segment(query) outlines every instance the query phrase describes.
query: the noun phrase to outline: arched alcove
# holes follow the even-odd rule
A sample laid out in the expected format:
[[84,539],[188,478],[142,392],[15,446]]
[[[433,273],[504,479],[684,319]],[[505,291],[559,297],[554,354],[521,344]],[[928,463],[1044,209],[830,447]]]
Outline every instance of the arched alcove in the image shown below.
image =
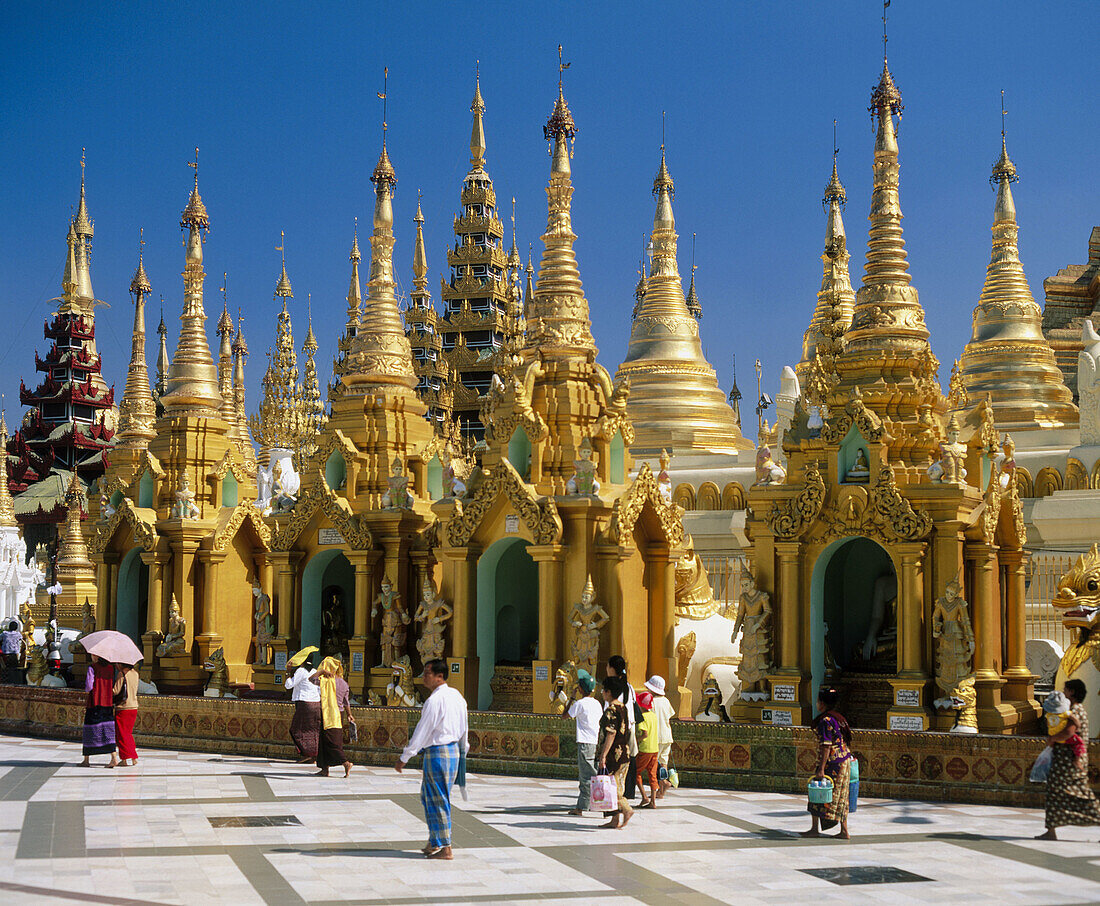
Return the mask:
[[344,609],[345,625],[349,630],[353,626],[355,577],[353,566],[341,550],[323,550],[313,556],[306,565],[302,575],[302,597],[301,646],[321,646],[323,597],[326,592],[331,595],[334,589],[340,589]]
[[154,482],[152,474],[147,468],[143,473],[139,481],[138,490],[138,507],[151,508],[154,506]]
[[525,430],[518,426],[513,433],[508,444],[507,459],[525,481],[529,478],[530,467],[531,445]]
[[237,506],[239,498],[239,485],[236,479],[231,472],[227,472],[222,480],[221,497],[221,505],[224,507],[233,507]]
[[609,477],[611,483],[621,484],[625,479],[625,443],[621,432],[616,432],[610,443],[609,456]]
[[141,643],[141,635],[147,625],[148,609],[148,567],[141,559],[141,548],[134,548],[125,555],[119,565],[116,599],[116,610],[115,629],[127,635],[140,647]]
[[325,468],[325,480],[329,487],[334,490],[340,490],[346,485],[346,464],[342,452],[338,450],[334,450],[329,456],[326,461]]
[[477,566],[477,655],[479,659],[478,709],[488,709],[492,700],[491,680],[497,664],[504,662],[516,663],[530,660],[532,646],[538,646],[538,569],[527,550],[528,542],[518,538],[503,538],[491,545],[479,558]]
[[443,468],[438,455],[434,455],[428,463],[426,468],[427,486],[428,496],[433,500],[438,500],[442,498],[444,493],[443,486]]

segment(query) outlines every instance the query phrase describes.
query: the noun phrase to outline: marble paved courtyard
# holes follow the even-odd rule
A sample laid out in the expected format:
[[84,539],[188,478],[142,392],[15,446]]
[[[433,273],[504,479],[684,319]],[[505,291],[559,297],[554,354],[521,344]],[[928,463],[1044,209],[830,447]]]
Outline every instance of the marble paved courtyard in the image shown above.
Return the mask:
[[357,767],[349,779],[312,777],[306,767],[260,759],[146,750],[135,769],[80,768],[77,744],[0,736],[0,865],[0,901],[70,904],[337,904],[544,903],[888,903],[894,906],[922,903],[1074,904],[1100,902],[1100,828],[1064,829],[1062,842],[1033,841],[1042,828],[1041,810],[866,799],[852,819],[853,841],[802,840],[795,833],[808,825],[804,801],[796,796],[685,789],[671,792],[657,811],[643,811],[622,831],[598,830],[599,816],[579,820],[566,816],[576,785],[521,777],[471,776],[469,802],[457,804],[454,862],[427,862],[418,852],[426,837],[418,801],[419,771]]

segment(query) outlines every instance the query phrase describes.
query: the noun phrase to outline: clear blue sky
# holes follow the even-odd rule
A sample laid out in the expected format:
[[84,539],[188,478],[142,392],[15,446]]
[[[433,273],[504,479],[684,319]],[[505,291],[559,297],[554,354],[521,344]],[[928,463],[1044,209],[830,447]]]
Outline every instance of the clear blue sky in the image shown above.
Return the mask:
[[[95,226],[92,271],[96,295],[112,305],[97,317],[107,380],[123,390],[132,316],[128,286],[136,263],[139,226],[146,229],[145,265],[153,286],[148,354],[154,360],[157,299],[163,294],[172,350],[178,334],[184,252],[177,223],[192,181],[185,163],[200,146],[201,188],[213,225],[206,248],[208,329],[213,342],[222,272],[229,271],[230,304],[243,306],[250,349],[248,409],[254,411],[275,324],[279,231],[285,230],[298,345],[304,337],[306,294],[312,292],[322,381],[328,378],[345,308],[353,217],[369,230],[373,199],[369,177],[379,154],[382,68],[389,66],[389,150],[397,174],[395,267],[405,291],[410,287],[416,189],[423,190],[431,289],[436,300],[468,150],[475,58],[481,61],[489,166],[503,208],[516,195],[520,247],[541,250],[549,160],[541,128],[554,102],[558,42],[565,44],[566,94],[578,125],[573,213],[580,267],[602,362],[613,371],[625,355],[641,237],[651,228],[663,109],[685,285],[695,231],[705,350],[727,390],[736,353],[739,384],[749,391],[754,357],[761,357],[773,391],[782,365],[796,362],[820,281],[824,218],[819,202],[830,168],[833,117],[839,119],[840,174],[848,189],[847,224],[855,285],[863,273],[873,134],[866,108],[881,68],[881,5],[871,0],[826,3],[632,3],[142,4],[8,4],[1,39],[0,296],[7,326],[0,339],[0,382],[12,421],[20,376],[35,386],[34,349],[46,350],[40,327],[60,286],[69,208],[78,200],[80,147],[87,146],[87,198]],[[966,341],[989,255],[993,194],[987,181],[1000,141],[999,90],[1007,91],[1009,149],[1022,174],[1016,192],[1024,266],[1041,305],[1043,278],[1069,263],[1083,263],[1090,229],[1099,222],[1096,179],[1100,124],[1094,113],[1096,3],[894,1],[890,10],[890,63],[907,106],[901,129],[901,196],[913,280],[925,308],[943,378]]]

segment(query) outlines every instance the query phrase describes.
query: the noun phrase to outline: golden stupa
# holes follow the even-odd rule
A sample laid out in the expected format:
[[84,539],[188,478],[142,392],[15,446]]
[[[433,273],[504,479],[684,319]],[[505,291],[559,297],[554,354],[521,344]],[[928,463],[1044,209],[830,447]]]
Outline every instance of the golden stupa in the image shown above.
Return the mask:
[[1018,180],[1016,167],[1008,155],[1002,131],[1002,153],[992,169],[991,183],[997,188],[991,257],[979,302],[974,311],[972,336],[958,363],[966,398],[955,402],[961,412],[971,413],[990,396],[996,425],[1000,432],[1011,431],[1019,440],[1023,432],[1078,426],[1079,414],[1055,358],[1054,352],[1042,331],[1042,312],[1034,300],[1019,257],[1017,239],[1019,228],[1010,184]]
[[662,450],[732,453],[753,447],[742,435],[737,418],[717,382],[715,371],[703,356],[697,321],[687,306],[677,263],[677,237],[672,207],[674,184],[668,170],[662,145],[661,163],[652,188],[657,201],[651,240],[653,252],[651,268],[632,328],[626,358],[616,373],[616,382],[629,382],[630,390],[626,408],[635,429],[634,454],[656,455]]

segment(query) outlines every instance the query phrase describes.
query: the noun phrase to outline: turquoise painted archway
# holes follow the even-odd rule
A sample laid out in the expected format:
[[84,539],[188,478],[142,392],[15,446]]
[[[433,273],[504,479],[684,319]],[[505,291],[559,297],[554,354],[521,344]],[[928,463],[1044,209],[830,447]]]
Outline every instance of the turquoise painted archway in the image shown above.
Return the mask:
[[528,543],[520,538],[503,538],[491,545],[479,558],[477,568],[477,654],[479,661],[478,709],[488,709],[492,699],[490,683],[497,663],[528,661],[532,647],[538,644],[538,568],[527,551]]
[[147,624],[148,580],[148,566],[140,559],[141,548],[134,548],[126,554],[119,565],[116,604],[115,628],[130,637],[140,648],[141,644],[141,635]]
[[875,581],[883,572],[895,570],[891,557],[885,548],[869,538],[858,536],[838,539],[824,549],[815,562],[811,579],[810,622],[812,698],[815,702],[817,693],[825,675],[825,627],[827,623],[830,652],[842,671],[849,667],[853,651],[863,641],[869,622]]
[[353,566],[340,549],[320,551],[308,561],[302,573],[301,646],[321,646],[321,611],[323,594],[337,587],[341,591],[345,612],[345,627],[349,629],[353,626],[355,577]]

